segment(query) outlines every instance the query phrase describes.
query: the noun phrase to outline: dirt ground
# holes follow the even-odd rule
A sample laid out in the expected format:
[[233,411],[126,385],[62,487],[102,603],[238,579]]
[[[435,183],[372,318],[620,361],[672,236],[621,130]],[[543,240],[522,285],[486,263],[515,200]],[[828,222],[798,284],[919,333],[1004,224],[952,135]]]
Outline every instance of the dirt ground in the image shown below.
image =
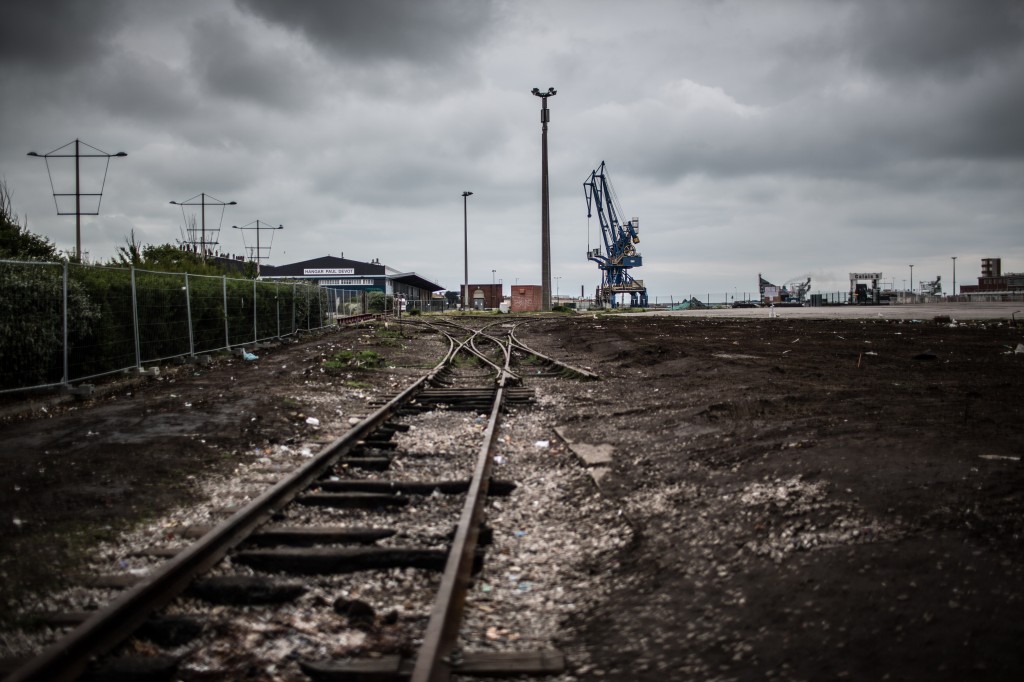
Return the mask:
[[[579,679],[1019,680],[1024,672],[1021,643],[1024,584],[1024,428],[1024,354],[1012,353],[1023,335],[1004,320],[960,323],[869,320],[746,319],[588,315],[531,323],[518,335],[548,354],[595,370],[604,380],[571,385],[551,412],[551,424],[576,441],[614,446],[614,466],[600,481],[601,491],[620,506],[635,530],[635,540],[616,562],[591,567],[612,586],[608,599],[566,626],[565,648],[587,650],[591,662],[576,672]],[[87,548],[133,520],[188,501],[194,477],[224,473],[268,443],[327,441],[375,396],[387,394],[440,356],[439,343],[411,344],[353,329],[261,351],[258,364],[220,357],[211,367],[165,367],[160,378],[113,382],[88,401],[36,406],[28,416],[12,411],[0,426],[4,443],[0,483],[0,626],[26,594],[71,576]],[[324,372],[324,361],[347,348],[373,349],[387,360],[380,369]]]
[[639,534],[614,570],[612,597],[577,625],[596,665],[582,679],[1008,680],[1024,675],[1022,599],[1024,592],[1024,409],[1024,354],[1013,354],[1022,332],[998,321],[967,323],[761,319],[619,318],[573,322],[574,332],[542,336],[553,354],[593,366],[605,377],[588,401],[560,416],[573,439],[616,446],[615,465],[601,486],[631,518]]

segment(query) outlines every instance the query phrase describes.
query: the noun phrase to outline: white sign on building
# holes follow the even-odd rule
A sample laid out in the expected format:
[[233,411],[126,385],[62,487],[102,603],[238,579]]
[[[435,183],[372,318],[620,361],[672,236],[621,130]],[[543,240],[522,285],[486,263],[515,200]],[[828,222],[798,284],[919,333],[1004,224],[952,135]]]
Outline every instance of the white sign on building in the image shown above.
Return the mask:
[[302,273],[307,276],[330,275],[354,275],[355,271],[354,268],[305,268]]

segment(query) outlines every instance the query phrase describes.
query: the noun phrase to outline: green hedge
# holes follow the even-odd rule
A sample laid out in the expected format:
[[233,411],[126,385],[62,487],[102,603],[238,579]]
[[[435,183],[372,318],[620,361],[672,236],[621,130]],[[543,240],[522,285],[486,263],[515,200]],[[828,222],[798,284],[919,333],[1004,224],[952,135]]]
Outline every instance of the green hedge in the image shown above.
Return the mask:
[[[135,301],[132,297],[132,270],[68,264],[68,372],[71,381],[132,367],[136,365],[135,310],[139,329],[138,347],[142,362],[221,349],[322,326],[327,309],[327,292],[306,284],[279,283],[135,270]],[[63,264],[0,263],[0,391],[58,383],[63,380]],[[191,315],[192,347],[188,344]]]

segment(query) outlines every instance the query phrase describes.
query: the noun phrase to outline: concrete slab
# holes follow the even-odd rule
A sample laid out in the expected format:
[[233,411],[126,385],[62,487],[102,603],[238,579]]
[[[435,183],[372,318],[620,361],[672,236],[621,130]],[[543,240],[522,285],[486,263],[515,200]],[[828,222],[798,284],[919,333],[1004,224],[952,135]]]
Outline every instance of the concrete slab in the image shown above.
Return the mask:
[[567,434],[567,427],[559,426],[554,429],[557,434],[586,467],[609,467],[613,462],[614,446],[606,443],[600,444],[577,442]]
[[569,445],[570,449],[578,456],[586,467],[610,466],[613,462],[614,447],[610,444],[600,444],[574,443]]

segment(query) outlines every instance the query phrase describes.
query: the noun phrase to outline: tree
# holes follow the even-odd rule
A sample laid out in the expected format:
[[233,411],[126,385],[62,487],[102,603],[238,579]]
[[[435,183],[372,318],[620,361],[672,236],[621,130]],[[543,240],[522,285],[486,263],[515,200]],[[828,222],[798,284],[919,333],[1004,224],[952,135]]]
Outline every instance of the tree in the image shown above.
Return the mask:
[[142,247],[135,239],[134,229],[132,229],[129,236],[125,237],[125,246],[118,247],[114,262],[121,265],[130,266],[139,266],[142,260]]
[[55,262],[63,260],[53,243],[45,237],[34,234],[28,230],[27,221],[25,225],[20,225],[18,215],[14,212],[11,195],[5,179],[0,179],[0,259],[44,261]]
[[460,292],[456,291],[446,291],[444,295],[448,305],[453,307],[457,305],[460,301]]
[[394,308],[393,296],[386,296],[382,291],[372,291],[367,294],[367,312],[374,313],[384,313]]

